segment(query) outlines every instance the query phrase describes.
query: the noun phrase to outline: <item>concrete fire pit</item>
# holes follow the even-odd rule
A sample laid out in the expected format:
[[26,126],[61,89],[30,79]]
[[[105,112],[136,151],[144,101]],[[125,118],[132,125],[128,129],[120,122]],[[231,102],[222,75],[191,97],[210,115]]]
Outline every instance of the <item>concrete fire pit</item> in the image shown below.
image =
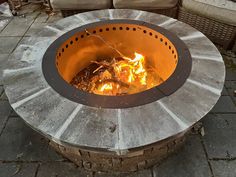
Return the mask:
[[[18,46],[14,53],[10,56],[8,65],[4,71],[4,81],[5,91],[9,99],[10,104],[19,116],[32,128],[51,140],[51,145],[60,153],[74,162],[78,165],[90,170],[113,171],[133,171],[149,167],[165,158],[182,144],[184,140],[184,136],[188,130],[211,110],[219,98],[223,87],[225,75],[225,68],[224,63],[220,54],[216,47],[201,33],[190,26],[169,17],[137,10],[102,10],[83,13],[63,19],[52,25],[46,27],[40,32],[53,37],[32,37],[26,43]],[[175,34],[185,43],[189,50],[192,58],[192,67],[190,75],[182,86],[172,94],[147,104],[139,106],[126,108],[106,108],[83,105],[68,99],[62,96],[51,87],[46,81],[42,72],[42,59],[48,47],[59,37],[65,33],[75,28],[91,23],[111,19],[118,19],[137,20],[142,21],[159,26]]]

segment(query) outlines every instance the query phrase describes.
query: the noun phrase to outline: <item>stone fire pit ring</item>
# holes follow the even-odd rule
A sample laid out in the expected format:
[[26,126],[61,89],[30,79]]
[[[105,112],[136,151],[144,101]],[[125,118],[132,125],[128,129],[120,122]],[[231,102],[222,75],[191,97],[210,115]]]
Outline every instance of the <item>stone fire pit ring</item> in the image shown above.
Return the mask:
[[[51,145],[59,152],[77,164],[87,169],[106,171],[133,171],[149,167],[163,159],[181,145],[183,141],[185,133],[196,123],[210,111],[216,103],[220,96],[222,91],[225,77],[225,65],[219,52],[212,42],[201,33],[188,25],[171,18],[161,15],[137,10],[115,9],[113,10],[102,10],[83,13],[66,18],[46,27],[36,36],[23,41],[9,58],[9,62],[4,71],[4,83],[5,91],[11,105],[18,115],[32,128],[51,140]],[[185,44],[189,49],[192,60],[192,70],[187,80],[178,90],[171,94],[151,103],[135,107],[111,109],[98,107],[87,106],[72,101],[62,96],[52,89],[45,79],[42,70],[42,59],[48,47],[60,36],[73,29],[84,25],[110,19],[122,19],[143,21],[163,28],[178,36]]]

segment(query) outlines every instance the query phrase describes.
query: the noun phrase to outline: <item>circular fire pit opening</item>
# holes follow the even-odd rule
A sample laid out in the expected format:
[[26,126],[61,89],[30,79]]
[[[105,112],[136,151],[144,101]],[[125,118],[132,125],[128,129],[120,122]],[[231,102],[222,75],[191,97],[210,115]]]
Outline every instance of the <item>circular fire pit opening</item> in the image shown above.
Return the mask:
[[111,108],[121,108],[138,106],[153,102],[176,91],[185,81],[191,70],[191,58],[188,50],[184,43],[176,36],[163,28],[145,22],[134,20],[109,20],[88,24],[72,30],[58,38],[47,50],[44,56],[42,68],[46,81],[60,94],[69,99],[82,104],[96,107]]

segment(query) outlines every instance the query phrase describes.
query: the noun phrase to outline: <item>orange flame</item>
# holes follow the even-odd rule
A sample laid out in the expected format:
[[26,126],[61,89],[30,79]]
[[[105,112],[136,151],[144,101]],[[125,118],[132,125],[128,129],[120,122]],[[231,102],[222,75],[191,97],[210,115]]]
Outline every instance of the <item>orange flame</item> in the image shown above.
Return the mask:
[[[112,67],[113,67],[114,71],[115,77],[119,79],[119,81],[128,85],[130,84],[141,85],[146,85],[147,75],[147,73],[145,67],[145,60],[144,56],[140,54],[135,52],[135,56],[133,59],[126,57],[122,57],[123,60],[118,61],[114,63]],[[112,94],[114,91],[113,89],[117,90],[121,87],[116,83],[108,82],[110,83],[103,83],[103,84],[99,86],[98,91],[101,92],[103,93],[101,94],[107,94],[104,92],[109,92],[108,94],[112,93],[109,91],[113,90]],[[102,82],[102,77],[101,80]]]

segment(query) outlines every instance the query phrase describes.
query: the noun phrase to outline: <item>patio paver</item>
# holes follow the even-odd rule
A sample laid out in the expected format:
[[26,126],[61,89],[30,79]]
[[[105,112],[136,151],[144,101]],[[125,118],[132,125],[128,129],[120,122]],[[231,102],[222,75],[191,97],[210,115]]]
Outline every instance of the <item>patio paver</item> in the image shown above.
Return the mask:
[[0,34],[0,36],[21,36],[25,34],[25,33],[33,22],[33,19],[29,18],[15,17]]
[[8,54],[12,52],[15,48],[18,42],[20,41],[21,37],[1,37],[0,35],[0,53],[3,54]]
[[67,162],[55,162],[53,163],[44,163],[39,167],[37,177],[92,177],[92,174],[89,172],[81,170],[74,165],[73,163]]
[[215,158],[219,158],[226,159],[235,158],[236,156],[236,137],[235,139],[236,133],[236,115],[234,114],[208,114],[205,119],[204,117],[203,123],[205,131],[205,135],[203,138],[204,143],[206,147],[207,152],[210,159]]
[[204,150],[199,136],[195,135],[189,137],[184,147],[175,155],[169,158],[159,166],[158,167],[154,167],[154,177],[211,177],[211,173],[210,168],[208,165],[207,158],[204,152]]
[[236,113],[236,107],[231,98],[229,97],[231,96],[221,96],[217,103],[214,107],[211,112],[218,113]]
[[38,165],[34,163],[3,163],[1,164],[0,162],[0,176],[3,177],[35,177],[35,173]]
[[26,161],[57,161],[64,160],[64,159],[48,146],[48,142],[38,133],[34,131],[25,124],[20,118],[16,117],[8,120],[5,129],[4,129],[0,138],[1,151],[0,152],[0,160],[11,161],[21,160]]
[[225,161],[222,160],[218,161],[213,161],[211,162],[213,171],[215,177],[235,177],[236,175],[236,160],[232,161]]
[[[3,128],[4,128],[8,118],[10,114],[12,109],[9,103],[7,102],[9,101],[0,101],[0,135],[1,135]],[[0,150],[1,148],[1,143],[0,145]]]

